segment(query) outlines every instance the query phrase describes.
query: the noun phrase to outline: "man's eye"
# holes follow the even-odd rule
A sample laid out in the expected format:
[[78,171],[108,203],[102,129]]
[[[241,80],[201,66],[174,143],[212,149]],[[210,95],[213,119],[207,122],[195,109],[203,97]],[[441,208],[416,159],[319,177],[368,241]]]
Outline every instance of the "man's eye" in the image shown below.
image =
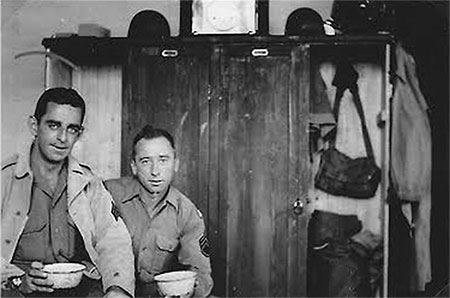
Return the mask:
[[160,161],[161,163],[165,163],[168,162],[168,158],[161,158]]
[[56,123],[48,123],[48,127],[53,130],[55,130],[59,128],[59,125]]
[[77,134],[79,132],[79,128],[75,127],[68,127],[67,131],[69,132],[67,133],[73,134]]
[[149,162],[149,160],[142,160],[142,162],[141,160],[142,164],[148,164]]

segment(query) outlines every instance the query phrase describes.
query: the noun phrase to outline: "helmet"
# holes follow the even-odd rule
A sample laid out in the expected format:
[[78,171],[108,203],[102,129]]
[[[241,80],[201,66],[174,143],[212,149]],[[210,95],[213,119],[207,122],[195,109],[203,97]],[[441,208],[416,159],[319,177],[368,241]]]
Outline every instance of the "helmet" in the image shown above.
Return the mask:
[[325,35],[323,20],[319,13],[311,8],[303,7],[295,10],[289,15],[286,22],[285,31],[285,35]]
[[145,10],[141,11],[134,16],[130,24],[128,31],[128,37],[141,38],[155,38],[170,37],[170,30],[169,25],[166,19],[163,15],[158,12],[151,10]]

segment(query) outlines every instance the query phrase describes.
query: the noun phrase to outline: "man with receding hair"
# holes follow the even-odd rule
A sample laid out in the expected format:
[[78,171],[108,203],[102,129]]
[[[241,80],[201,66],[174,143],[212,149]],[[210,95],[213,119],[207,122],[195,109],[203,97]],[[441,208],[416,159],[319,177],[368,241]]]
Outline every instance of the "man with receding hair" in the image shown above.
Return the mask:
[[180,163],[176,155],[174,139],[167,131],[147,125],[134,138],[132,150],[131,169],[134,177],[126,177],[106,181],[106,187],[111,192],[121,215],[131,234],[136,262],[136,296],[145,297],[153,297],[158,295],[154,276],[160,273],[176,270],[187,269],[197,272],[196,286],[193,292],[185,293],[180,297],[204,297],[209,295],[213,285],[209,254],[209,246],[202,214],[188,198],[171,184]]

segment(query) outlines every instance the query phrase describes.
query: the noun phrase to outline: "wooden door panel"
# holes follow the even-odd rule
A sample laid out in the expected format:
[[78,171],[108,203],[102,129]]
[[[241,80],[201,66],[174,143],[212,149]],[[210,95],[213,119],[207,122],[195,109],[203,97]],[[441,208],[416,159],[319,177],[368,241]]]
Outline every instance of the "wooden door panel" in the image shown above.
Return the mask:
[[228,105],[227,118],[223,124],[225,132],[225,187],[228,191],[227,201],[230,207],[228,213],[228,244],[230,263],[230,279],[233,296],[243,296],[254,295],[259,296],[283,294],[282,283],[272,279],[287,277],[284,270],[287,233],[287,213],[288,179],[285,169],[288,163],[287,116],[286,94],[287,84],[280,83],[274,88],[277,81],[283,82],[289,75],[289,61],[272,59],[239,60],[230,59],[225,67],[225,74],[228,85]]
[[[292,78],[300,62],[299,58],[293,59],[290,55],[259,57],[227,54],[226,49],[222,62],[222,81],[224,110],[220,120],[222,140],[220,154],[223,165],[221,169],[221,197],[228,203],[227,224],[226,233],[227,237],[228,291],[229,296],[289,296],[293,290],[288,283],[290,272],[290,261],[300,259],[289,251],[295,238],[289,234],[292,214],[291,204],[299,195],[298,178],[301,171],[308,169],[300,169],[298,156],[292,159],[289,151],[303,152],[298,147],[307,146],[307,142],[303,143],[291,132],[297,128],[298,121],[291,122],[290,115],[301,111],[298,104],[292,105],[292,94],[297,94],[298,78]],[[304,239],[305,231],[294,231]],[[303,277],[299,275],[296,285],[300,284]],[[295,119],[308,119],[306,114]],[[306,262],[299,265],[306,268]],[[299,109],[293,112],[292,108]],[[298,253],[303,251],[300,247]]]
[[136,49],[130,53],[124,80],[124,92],[122,138],[122,174],[130,174],[129,165],[131,147],[134,135],[146,124],[166,129],[174,136],[181,165],[173,183],[192,200],[207,216],[207,203],[200,194],[200,168],[199,158],[201,133],[200,115],[203,109],[208,110],[208,82],[209,60],[208,54],[203,55],[201,49],[186,53],[181,53],[176,57],[165,58],[158,54],[160,49],[150,50],[145,48]]
[[[290,78],[289,107],[289,128],[290,144],[289,155],[290,165],[289,169],[290,189],[290,198],[289,207],[292,211],[289,213],[288,232],[289,235],[288,262],[287,296],[292,297],[306,297],[307,261],[307,227],[310,216],[310,209],[306,207],[309,203],[308,195],[310,190],[311,176],[309,153],[309,133],[310,73],[310,49],[308,45],[301,45],[292,50],[292,65]],[[300,202],[304,208],[301,214],[295,213],[293,207],[295,202]]]

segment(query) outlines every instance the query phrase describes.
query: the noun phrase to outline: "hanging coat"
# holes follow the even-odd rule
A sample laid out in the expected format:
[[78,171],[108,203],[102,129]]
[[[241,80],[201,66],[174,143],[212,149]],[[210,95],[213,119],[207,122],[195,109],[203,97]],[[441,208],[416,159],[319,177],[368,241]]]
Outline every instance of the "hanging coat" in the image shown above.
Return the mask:
[[400,200],[409,202],[409,214],[405,214],[409,219],[414,232],[416,269],[413,273],[417,291],[423,291],[427,282],[431,281],[430,240],[431,185],[431,129],[427,113],[428,107],[419,85],[414,58],[409,54],[398,43],[396,50],[397,67],[394,85],[394,91],[392,105],[391,172],[394,186],[399,196]]

